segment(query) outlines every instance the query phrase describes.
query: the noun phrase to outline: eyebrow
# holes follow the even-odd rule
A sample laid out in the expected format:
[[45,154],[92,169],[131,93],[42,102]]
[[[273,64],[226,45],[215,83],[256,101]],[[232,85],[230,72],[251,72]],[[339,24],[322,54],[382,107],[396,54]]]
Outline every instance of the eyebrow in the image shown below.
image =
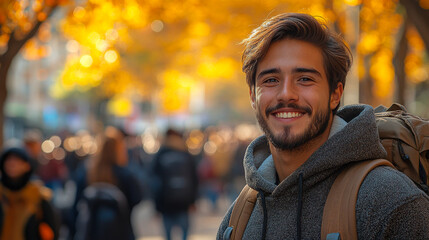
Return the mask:
[[291,71],[294,73],[313,73],[320,76],[321,77],[322,77],[321,73],[315,69],[313,68],[304,68],[298,67],[300,68],[296,68]]
[[267,69],[262,71],[258,74],[256,79],[259,79],[265,75],[270,74],[276,73],[280,73],[282,71],[278,68],[270,68],[272,69]]
[[[292,69],[292,73],[312,73],[317,75],[321,77],[322,77],[321,73],[315,69],[314,68],[310,68],[299,67]],[[259,79],[265,75],[270,74],[276,73],[280,73],[281,72],[280,68],[270,68],[272,69],[267,69],[262,71],[258,74],[256,79]]]

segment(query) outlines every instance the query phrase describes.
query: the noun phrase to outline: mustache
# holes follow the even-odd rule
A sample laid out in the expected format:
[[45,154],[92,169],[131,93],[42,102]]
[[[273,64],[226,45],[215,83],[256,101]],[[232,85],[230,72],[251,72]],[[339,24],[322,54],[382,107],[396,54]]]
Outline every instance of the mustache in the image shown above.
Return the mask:
[[292,103],[286,104],[281,102],[274,106],[270,107],[267,108],[265,112],[267,119],[271,113],[278,110],[282,108],[292,108],[300,110],[305,112],[309,114],[310,116],[312,113],[312,112],[311,108],[304,106],[300,106],[294,103]]

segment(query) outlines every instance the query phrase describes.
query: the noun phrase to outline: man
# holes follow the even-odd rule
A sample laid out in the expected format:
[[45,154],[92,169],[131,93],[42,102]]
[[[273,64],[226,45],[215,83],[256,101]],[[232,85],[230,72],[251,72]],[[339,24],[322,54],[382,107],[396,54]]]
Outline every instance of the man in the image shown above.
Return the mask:
[[197,198],[198,186],[198,182],[196,164],[193,157],[187,150],[185,142],[181,133],[172,129],[168,129],[166,133],[166,138],[164,144],[154,158],[153,163],[152,171],[155,181],[153,185],[154,189],[154,198],[157,211],[162,215],[166,240],[175,239],[172,236],[172,231],[174,227],[179,227],[182,232],[182,239],[185,240],[188,238],[188,233],[190,225],[189,214],[190,209],[192,209]]
[[[370,106],[362,105],[347,106],[337,112],[343,92],[347,73],[351,65],[351,53],[342,40],[314,18],[305,14],[281,14],[265,22],[253,32],[249,38],[244,41],[243,67],[250,90],[251,101],[259,124],[265,134],[252,142],[247,149],[244,161],[247,185],[259,192],[256,204],[242,239],[318,239],[327,237],[321,235],[321,226],[324,205],[331,186],[337,176],[346,164],[371,159],[386,158],[386,152],[380,144],[373,110]],[[377,167],[366,177],[359,191],[356,207],[357,233],[359,239],[429,239],[429,198],[421,191],[403,174],[389,167]],[[222,239],[231,214],[232,206],[227,213],[219,228],[217,239]]]

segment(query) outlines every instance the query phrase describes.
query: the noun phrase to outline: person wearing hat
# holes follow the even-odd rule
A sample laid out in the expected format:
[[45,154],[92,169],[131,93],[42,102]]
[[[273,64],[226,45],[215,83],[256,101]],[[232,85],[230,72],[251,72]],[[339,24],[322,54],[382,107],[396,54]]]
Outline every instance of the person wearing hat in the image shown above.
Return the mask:
[[0,240],[7,240],[11,239],[16,240],[49,240],[58,239],[58,232],[57,223],[54,210],[49,201],[51,196],[51,192],[41,184],[29,180],[33,172],[33,166],[27,153],[24,149],[18,148],[10,148],[3,151],[0,157],[0,170],[1,174],[0,195]]

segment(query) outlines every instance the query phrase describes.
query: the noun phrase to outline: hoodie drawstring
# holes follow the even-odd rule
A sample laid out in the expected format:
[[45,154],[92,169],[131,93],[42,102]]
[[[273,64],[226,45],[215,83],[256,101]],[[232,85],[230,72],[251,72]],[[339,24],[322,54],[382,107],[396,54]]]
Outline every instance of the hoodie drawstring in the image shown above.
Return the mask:
[[299,175],[299,184],[298,182],[299,187],[298,192],[298,200],[297,217],[297,239],[300,240],[301,238],[301,226],[302,208],[302,204],[303,186],[303,175],[301,172]]
[[261,240],[265,240],[266,236],[267,226],[267,209],[265,199],[265,195],[262,190],[259,190],[258,193],[261,199],[263,211],[263,224]]
[[[298,197],[297,218],[297,239],[300,240],[301,238],[301,224],[302,212],[303,192],[303,174],[301,173],[299,174],[298,189]],[[265,240],[266,236],[267,228],[267,210],[265,198],[265,195],[262,190],[258,190],[258,194],[261,199],[261,202],[263,210],[263,224],[261,240]]]

